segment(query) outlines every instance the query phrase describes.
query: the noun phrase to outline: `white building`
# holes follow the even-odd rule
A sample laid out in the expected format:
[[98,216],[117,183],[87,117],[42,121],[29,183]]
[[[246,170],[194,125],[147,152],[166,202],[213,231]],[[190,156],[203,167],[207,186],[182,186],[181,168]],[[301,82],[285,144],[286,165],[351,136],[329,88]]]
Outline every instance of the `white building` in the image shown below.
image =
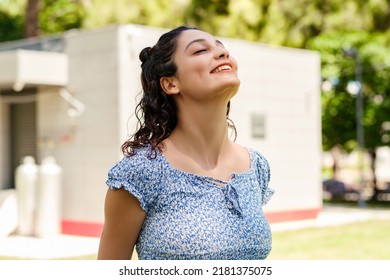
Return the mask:
[[[107,172],[121,157],[120,146],[134,128],[135,120],[132,116],[138,95],[141,91],[138,55],[142,48],[153,45],[165,30],[135,25],[123,25],[94,30],[71,30],[59,37],[47,37],[32,41],[24,40],[0,45],[0,189],[14,188],[14,171],[23,156],[33,155],[39,164],[46,155],[54,155],[63,171],[62,182],[62,231],[65,233],[100,236],[103,222],[103,207],[106,190],[105,183]],[[320,65],[319,54],[311,51],[269,46],[262,44],[224,38],[223,43],[238,62],[241,88],[232,101],[231,116],[238,130],[238,143],[258,149],[265,155],[271,166],[271,187],[276,190],[274,197],[264,209],[271,222],[315,218],[322,207],[321,170]]]

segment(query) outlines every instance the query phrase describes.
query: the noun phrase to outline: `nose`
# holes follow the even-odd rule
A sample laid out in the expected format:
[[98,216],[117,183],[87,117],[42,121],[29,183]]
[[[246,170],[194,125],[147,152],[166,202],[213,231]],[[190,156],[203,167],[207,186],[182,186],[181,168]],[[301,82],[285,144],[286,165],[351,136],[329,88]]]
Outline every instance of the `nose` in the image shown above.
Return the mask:
[[218,47],[216,53],[216,57],[219,58],[229,58],[229,51],[226,49],[222,47]]

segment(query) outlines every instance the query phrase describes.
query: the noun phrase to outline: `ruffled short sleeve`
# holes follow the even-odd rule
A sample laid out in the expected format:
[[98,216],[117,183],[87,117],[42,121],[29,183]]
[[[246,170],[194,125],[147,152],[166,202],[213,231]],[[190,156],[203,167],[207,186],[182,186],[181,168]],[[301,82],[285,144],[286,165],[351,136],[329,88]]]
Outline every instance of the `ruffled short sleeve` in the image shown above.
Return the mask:
[[156,169],[153,163],[153,159],[148,159],[141,151],[135,155],[130,157],[125,157],[108,171],[108,177],[106,184],[112,189],[119,189],[123,187],[125,189],[135,197],[137,198],[142,209],[147,213],[159,191],[159,178],[158,169]]
[[271,174],[270,170],[270,166],[267,160],[263,155],[256,151],[255,150],[256,156],[256,162],[257,174],[261,187],[262,201],[262,205],[264,205],[268,203],[270,199],[273,195],[275,191],[273,189],[269,188],[269,183]]

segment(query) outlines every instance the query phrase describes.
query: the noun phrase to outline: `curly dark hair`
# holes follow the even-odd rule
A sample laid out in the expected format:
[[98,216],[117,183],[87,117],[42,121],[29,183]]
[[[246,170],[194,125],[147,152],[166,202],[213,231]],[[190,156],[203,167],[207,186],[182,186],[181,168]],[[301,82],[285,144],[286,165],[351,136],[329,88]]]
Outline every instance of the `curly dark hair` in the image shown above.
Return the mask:
[[[121,147],[122,153],[126,156],[130,156],[134,155],[136,149],[144,147],[151,146],[151,152],[150,157],[156,157],[156,148],[161,151],[162,147],[162,141],[170,136],[177,123],[177,112],[175,103],[172,97],[164,92],[160,84],[160,78],[174,76],[176,73],[177,67],[174,62],[174,54],[177,47],[178,36],[184,31],[189,30],[201,30],[195,27],[180,26],[162,35],[154,46],[144,48],[140,53],[139,57],[141,61],[141,80],[143,92],[142,97],[135,110],[135,115],[138,121],[138,127],[136,133],[132,135],[130,139],[123,143]],[[230,100],[227,106],[228,127],[233,129],[234,134],[236,138],[236,130],[234,124],[228,117],[230,109]]]

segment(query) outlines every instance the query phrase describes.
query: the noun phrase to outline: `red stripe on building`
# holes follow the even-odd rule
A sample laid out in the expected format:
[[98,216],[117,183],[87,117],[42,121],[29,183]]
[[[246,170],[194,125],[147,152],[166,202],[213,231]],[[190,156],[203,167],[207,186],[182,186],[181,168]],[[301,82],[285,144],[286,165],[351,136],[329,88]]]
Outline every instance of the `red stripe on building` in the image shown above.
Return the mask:
[[312,219],[316,219],[318,215],[321,210],[321,208],[317,208],[313,209],[309,209],[295,210],[289,211],[273,212],[265,213],[265,214],[267,218],[270,223],[287,222],[295,221]]
[[103,229],[103,224],[99,223],[95,223],[89,222],[79,221],[63,220],[62,223],[62,232],[63,234],[76,235],[85,236],[96,237],[100,237]]

